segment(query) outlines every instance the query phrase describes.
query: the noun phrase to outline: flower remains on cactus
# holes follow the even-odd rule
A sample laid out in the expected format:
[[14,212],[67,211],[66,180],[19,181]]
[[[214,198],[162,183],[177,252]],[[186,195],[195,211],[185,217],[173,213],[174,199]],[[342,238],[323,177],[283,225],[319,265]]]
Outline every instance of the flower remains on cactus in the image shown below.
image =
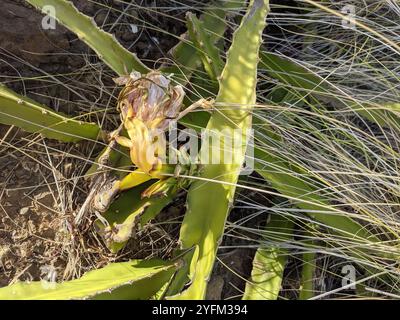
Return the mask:
[[[185,93],[181,85],[172,85],[171,80],[157,71],[152,71],[145,75],[133,71],[130,75],[113,79],[117,84],[124,86],[119,95],[118,104],[122,123],[127,133],[128,137],[121,135],[122,127],[114,133],[111,138],[124,147],[129,148],[131,161],[138,168],[121,180],[115,181],[111,187],[101,192],[95,197],[93,207],[99,212],[105,212],[114,198],[120,191],[132,188],[152,179],[159,179],[142,193],[142,197],[161,196],[171,188],[179,188],[186,184],[177,180],[176,173],[194,172],[191,164],[184,168],[178,164],[174,165],[167,164],[166,157],[167,141],[164,134],[172,122],[176,122],[191,111],[200,108],[210,109],[213,102],[203,99],[182,110]],[[179,158],[188,158],[184,150],[176,150]]]
[[183,89],[180,85],[172,86],[169,80],[158,72],[154,71],[144,76],[137,72],[133,72],[128,76],[115,79],[116,83],[120,85],[125,85],[120,94],[118,106],[124,126],[127,131],[129,138],[121,136],[116,137],[118,143],[130,149],[130,156],[132,161],[139,169],[155,178],[161,178],[156,174],[161,170],[163,161],[159,156],[165,153],[166,143],[163,133],[168,127],[170,123],[178,118],[185,94]]

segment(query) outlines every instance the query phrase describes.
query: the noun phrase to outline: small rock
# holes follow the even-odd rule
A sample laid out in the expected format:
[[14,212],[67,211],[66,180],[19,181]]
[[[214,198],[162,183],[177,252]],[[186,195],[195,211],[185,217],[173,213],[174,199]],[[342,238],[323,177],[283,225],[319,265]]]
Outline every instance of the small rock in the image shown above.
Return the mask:
[[130,29],[133,34],[138,33],[138,29],[139,30],[137,25],[135,24],[130,24]]
[[28,207],[23,207],[25,208],[21,208],[19,212],[20,215],[25,215],[29,212],[30,208]]

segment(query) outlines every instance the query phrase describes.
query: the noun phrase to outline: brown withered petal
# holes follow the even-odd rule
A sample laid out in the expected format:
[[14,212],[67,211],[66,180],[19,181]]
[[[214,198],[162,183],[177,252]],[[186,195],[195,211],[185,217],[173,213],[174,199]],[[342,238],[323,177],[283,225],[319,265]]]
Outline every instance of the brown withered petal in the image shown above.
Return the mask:
[[157,71],[153,71],[144,76],[139,73],[133,72],[128,76],[115,79],[115,82],[121,85],[125,85],[125,87],[121,92],[119,99],[119,106],[123,119],[129,117],[137,118],[150,127],[154,127],[154,122],[157,121],[157,129],[165,130],[173,119],[177,117],[182,106],[183,100],[185,94],[183,89],[180,85],[172,86],[170,80]]

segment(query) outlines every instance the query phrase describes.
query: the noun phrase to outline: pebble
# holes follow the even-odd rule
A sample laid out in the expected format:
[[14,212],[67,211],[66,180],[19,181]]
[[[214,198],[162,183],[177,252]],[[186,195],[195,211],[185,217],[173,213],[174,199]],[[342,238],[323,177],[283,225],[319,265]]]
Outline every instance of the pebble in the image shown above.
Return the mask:
[[24,215],[28,213],[30,209],[29,207],[24,207],[20,209],[19,213],[20,215]]

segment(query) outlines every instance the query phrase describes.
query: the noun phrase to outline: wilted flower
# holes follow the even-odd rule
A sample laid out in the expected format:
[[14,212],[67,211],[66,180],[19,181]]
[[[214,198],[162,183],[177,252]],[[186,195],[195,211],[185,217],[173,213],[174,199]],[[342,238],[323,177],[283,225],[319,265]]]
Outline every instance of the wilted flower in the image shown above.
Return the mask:
[[163,132],[167,129],[171,121],[174,121],[179,115],[183,100],[185,94],[181,86],[171,86],[170,80],[165,77],[157,71],[153,71],[146,75],[142,75],[137,72],[133,72],[128,76],[119,78],[115,80],[116,84],[125,85],[119,96],[119,107],[123,123],[128,133],[129,139],[125,137],[117,137],[117,142],[122,145],[130,148],[130,156],[133,163],[144,172],[149,174],[153,174],[162,168],[162,160],[161,156],[165,154],[166,144]]
[[170,84],[170,80],[157,71],[153,71],[144,76],[137,72],[133,72],[128,76],[115,79],[116,83],[126,87],[121,91],[119,98],[119,107],[123,119],[131,118],[135,118],[142,121],[148,128],[156,128],[162,130],[168,128],[169,123],[179,115],[185,93],[181,85],[173,86]]

